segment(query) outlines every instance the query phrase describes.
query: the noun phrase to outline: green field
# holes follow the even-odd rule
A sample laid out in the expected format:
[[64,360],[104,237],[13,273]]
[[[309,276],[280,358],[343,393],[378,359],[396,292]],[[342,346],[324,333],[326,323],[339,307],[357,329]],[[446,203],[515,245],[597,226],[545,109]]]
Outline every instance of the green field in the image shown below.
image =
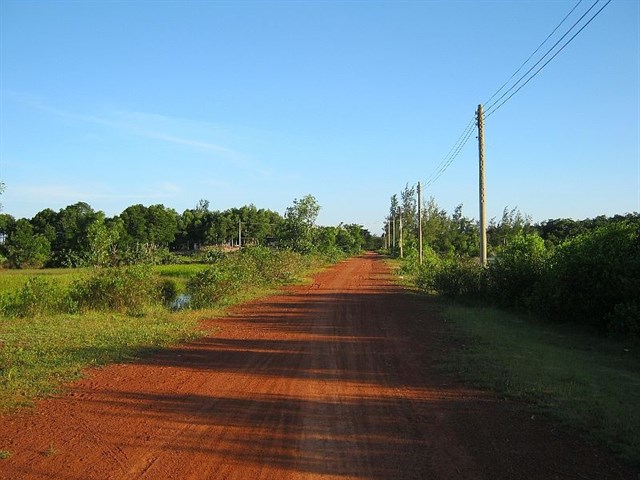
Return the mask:
[[617,343],[588,332],[577,332],[575,326],[565,326],[543,323],[533,318],[490,308],[450,306],[444,309],[444,316],[458,345],[464,345],[448,361],[450,370],[479,386],[491,389],[511,398],[524,400],[538,411],[579,429],[588,437],[606,445],[633,463],[640,463],[640,345]]
[[[29,317],[0,318],[0,411],[30,405],[34,398],[56,392],[62,383],[78,378],[86,367],[128,360],[157,348],[202,334],[196,327],[200,318],[221,314],[220,310],[173,312],[157,307],[137,317],[113,312],[90,312]],[[0,295],[8,295],[19,290],[30,277],[43,277],[66,289],[76,280],[91,274],[91,268],[79,269],[0,270]],[[182,290],[188,278],[205,267],[204,265],[171,265],[153,267],[161,278],[173,278]]]
[[130,360],[150,350],[193,337],[198,319],[203,317],[207,312],[190,312],[172,313],[159,309],[143,316],[135,317],[114,313],[92,312],[84,314],[64,315],[30,318],[16,318],[0,320],[0,340],[3,345],[0,349],[0,410],[29,405],[35,397],[54,393],[62,383],[78,378],[85,367],[102,365],[113,362]]
[[[31,316],[0,317],[0,411],[10,411],[18,407],[31,405],[34,399],[58,391],[61,385],[79,377],[87,367],[103,365],[113,362],[128,361],[162,347],[206,334],[199,326],[201,320],[222,315],[229,306],[267,294],[282,283],[271,285],[247,286],[230,293],[220,300],[213,308],[173,312],[159,305],[152,305],[139,314],[131,314],[90,310],[80,313]],[[27,280],[35,276],[44,276],[56,286],[68,288],[74,280],[90,275],[93,269],[52,269],[48,270],[0,270],[0,295],[7,296],[21,289]],[[188,279],[208,266],[199,264],[154,266],[154,275],[175,281],[179,292],[184,292]],[[320,260],[308,261],[306,270],[298,272],[302,276],[321,266]]]
[[0,295],[13,292],[20,288],[30,277],[41,276],[53,280],[58,284],[62,286],[69,286],[75,280],[87,274],[89,268],[72,269],[64,268],[59,268],[55,269],[0,269]]
[[[62,286],[68,286],[75,280],[87,275],[93,268],[78,268],[74,269],[66,268],[58,268],[56,269],[0,269],[0,295],[13,292],[20,288],[30,277],[40,276],[53,280],[58,284]],[[163,278],[170,278],[174,280],[183,287],[188,279],[196,273],[208,267],[204,264],[181,264],[177,265],[162,265],[154,266],[153,269],[157,274]]]

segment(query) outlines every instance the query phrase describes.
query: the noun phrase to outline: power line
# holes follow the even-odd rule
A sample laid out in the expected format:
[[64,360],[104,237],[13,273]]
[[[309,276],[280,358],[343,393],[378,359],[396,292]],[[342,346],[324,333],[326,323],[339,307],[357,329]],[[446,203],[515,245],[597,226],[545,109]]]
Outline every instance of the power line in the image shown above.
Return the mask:
[[[601,0],[596,0],[574,23],[546,52],[535,64],[531,67],[509,88],[498,98],[486,108],[484,117],[487,118],[500,108],[526,85],[543,69],[597,17],[612,0],[608,0],[589,20],[572,36],[545,62],[531,75],[527,77],[571,32],[594,8]],[[473,133],[476,119],[474,115],[451,149],[429,176],[424,184],[426,189],[439,179],[451,165],[461,152]],[[491,102],[530,61],[569,18],[583,1],[579,0],[576,4],[519,67],[491,96],[485,103]],[[525,79],[524,83],[518,86]]]
[[558,45],[595,6],[600,0],[596,0],[587,11],[583,13],[581,17],[558,39],[554,45],[550,47],[542,57],[525,73],[506,91],[496,100],[491,104],[490,104],[485,108],[489,110],[496,104],[502,100],[511,91],[537,66],[552,52],[554,48]]
[[575,6],[569,11],[561,21],[544,40],[529,56],[520,66],[503,84],[499,89],[495,91],[489,99],[484,102],[485,105],[489,103],[524,67],[531,59],[553,35],[582,2],[582,0],[579,0]]
[[[488,117],[491,115],[509,100],[527,84],[547,65],[578,35],[598,16],[611,1],[609,0],[568,40],[537,70],[521,85],[514,91],[510,95],[509,94],[528,74],[546,58],[553,50],[582,20],[596,5],[601,0],[596,0],[594,3],[572,26],[539,60],[506,91],[500,97],[487,107],[487,112],[484,117]],[[507,94],[508,96],[504,101],[500,102]]]
[[468,140],[473,131],[474,123],[474,118],[472,118],[463,131],[454,145],[443,159],[429,176],[425,183],[425,188],[427,188],[440,178],[453,162],[460,152]]
[[474,125],[472,122],[471,126],[456,149],[451,157],[447,162],[440,170],[436,176],[431,180],[427,182],[425,188],[431,185],[437,181],[444,173],[449,167],[461,152],[463,148],[471,137],[473,133],[474,129]]

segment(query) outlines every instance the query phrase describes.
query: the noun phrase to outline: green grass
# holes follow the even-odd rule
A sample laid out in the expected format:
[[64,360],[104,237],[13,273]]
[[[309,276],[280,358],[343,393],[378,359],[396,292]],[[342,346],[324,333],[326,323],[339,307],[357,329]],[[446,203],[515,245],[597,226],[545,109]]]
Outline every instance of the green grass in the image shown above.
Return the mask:
[[4,294],[12,292],[20,288],[30,278],[34,276],[42,276],[54,281],[61,286],[69,286],[73,281],[86,275],[92,269],[86,268],[72,269],[60,268],[55,269],[0,269],[0,294]]
[[9,451],[5,450],[0,450],[0,459],[6,459],[11,457],[12,455],[13,454]]
[[175,265],[159,265],[153,267],[154,272],[164,279],[169,279],[174,280],[178,288],[179,293],[185,293],[188,280],[201,271],[205,270],[210,265],[202,264],[177,264]]
[[154,266],[153,270],[161,276],[175,279],[182,278],[189,278],[199,272],[209,267],[211,265],[203,264],[177,264],[173,265],[162,265]]
[[[64,287],[69,286],[75,280],[81,278],[91,272],[92,268],[80,268],[76,269],[66,268],[57,268],[55,269],[0,269],[0,294],[10,293],[17,290],[30,278],[34,276],[42,276],[54,281],[55,283]],[[198,272],[207,268],[206,264],[181,264],[177,265],[162,265],[154,266],[153,269],[160,277],[174,279],[178,285],[184,288],[187,280]]]
[[[91,311],[80,314],[61,314],[22,318],[18,317],[0,317],[0,412],[12,411],[19,407],[30,406],[36,398],[53,394],[59,391],[62,385],[82,376],[87,367],[104,365],[115,362],[128,361],[166,346],[198,337],[210,332],[203,331],[199,326],[201,319],[224,315],[230,306],[264,296],[279,286],[247,286],[222,299],[214,309],[171,312],[159,306],[146,310],[143,315],[133,316],[112,312]],[[67,286],[79,275],[85,274],[81,270],[57,269],[56,270],[0,271],[0,292],[7,293],[20,288],[29,277],[41,274],[46,275]],[[155,267],[156,273],[162,277],[175,279],[178,285],[184,286],[189,277],[207,266],[190,264]],[[310,260],[300,278],[327,265],[317,260]]]
[[444,316],[453,329],[453,333],[463,346],[450,360],[449,368],[480,386],[492,389],[507,396],[531,402],[535,408],[585,432],[593,439],[605,444],[631,462],[640,464],[640,345],[624,345],[596,336],[590,332],[578,332],[574,327],[546,324],[525,316],[488,308],[454,306],[445,309]]
[[196,336],[195,328],[203,313],[196,315],[192,312],[171,313],[158,309],[143,316],[133,317],[122,314],[95,312],[73,315],[59,315],[31,318],[0,319],[0,337],[2,346],[0,350],[0,410],[30,405],[34,397],[56,393],[60,384],[80,377],[83,368],[132,359],[141,354],[157,348]]

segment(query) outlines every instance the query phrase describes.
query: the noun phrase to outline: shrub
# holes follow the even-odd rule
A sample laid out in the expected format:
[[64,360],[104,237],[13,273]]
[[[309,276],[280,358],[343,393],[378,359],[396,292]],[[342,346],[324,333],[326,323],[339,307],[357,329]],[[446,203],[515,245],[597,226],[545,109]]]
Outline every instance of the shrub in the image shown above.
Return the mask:
[[187,289],[192,308],[206,308],[214,306],[222,300],[226,296],[238,288],[241,283],[241,277],[237,272],[232,269],[224,269],[213,266],[196,274],[187,284]]
[[223,251],[215,249],[207,250],[199,257],[203,263],[212,263],[210,264],[216,263],[225,258],[226,254]]
[[440,268],[437,269],[433,279],[433,286],[436,291],[450,298],[471,299],[477,299],[481,297],[485,291],[486,279],[486,270],[474,259],[459,259],[455,258],[444,261]]
[[435,251],[431,247],[427,246],[423,250],[423,264],[419,266],[416,276],[416,284],[417,288],[425,292],[429,293],[436,290],[435,283],[435,279],[442,266],[443,262]]
[[627,338],[635,340],[640,340],[640,301],[635,301],[614,305],[613,311],[606,316],[607,328],[609,335],[616,338]]
[[399,273],[403,275],[410,275],[414,276],[418,274],[420,269],[419,254],[417,250],[412,249],[408,249],[402,262],[399,269]]
[[516,234],[502,250],[488,269],[488,287],[490,295],[494,301],[500,305],[510,307],[529,307],[532,302],[532,295],[537,285],[541,280],[545,272],[545,268],[548,257],[544,242],[537,234]]
[[551,260],[542,291],[542,300],[546,307],[546,313],[554,319],[563,321],[567,320],[594,326],[605,332],[609,323],[618,324],[621,317],[628,318],[627,311],[632,311],[640,289],[640,233],[637,227],[627,222],[618,222],[601,227],[565,242],[556,250]]
[[277,251],[274,259],[276,263],[275,267],[276,267],[272,275],[273,280],[280,283],[286,283],[294,281],[299,273],[303,270],[310,267],[313,261],[312,256],[304,256],[295,252],[287,250]]
[[172,279],[165,279],[161,281],[159,286],[160,296],[162,301],[165,306],[171,306],[176,299],[178,295],[178,287],[176,281]]
[[86,279],[75,282],[71,291],[71,296],[77,303],[80,309],[109,311],[110,310],[127,313],[133,315],[139,315],[143,313],[145,308],[155,303],[158,296],[151,268],[144,265],[136,265],[127,267],[98,269],[95,274]]
[[2,310],[4,315],[8,316],[27,317],[40,316],[48,314],[74,311],[75,307],[67,292],[47,279],[35,276],[28,279],[19,291],[14,294],[5,296],[3,300]]

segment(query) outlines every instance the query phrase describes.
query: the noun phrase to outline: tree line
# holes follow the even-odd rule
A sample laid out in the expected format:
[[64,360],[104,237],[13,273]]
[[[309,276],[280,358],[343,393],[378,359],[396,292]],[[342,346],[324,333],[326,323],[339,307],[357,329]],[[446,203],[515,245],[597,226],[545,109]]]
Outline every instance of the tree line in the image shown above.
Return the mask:
[[[549,219],[534,224],[530,216],[519,211],[517,207],[510,208],[506,206],[500,218],[492,217],[487,227],[487,243],[489,257],[496,257],[512,239],[519,234],[530,235],[535,234],[541,238],[546,248],[553,249],[567,240],[609,225],[625,222],[631,223],[640,227],[640,214],[636,213],[610,216],[601,215],[594,218],[579,220],[565,218]],[[421,207],[423,239],[423,243],[440,255],[451,257],[478,257],[480,252],[479,237],[479,222],[463,214],[463,203],[456,206],[452,214],[437,205],[435,198],[429,197]],[[392,237],[391,226],[395,223],[395,245],[390,242],[390,252],[395,255],[399,255],[399,216],[403,219],[403,247],[407,255],[418,255],[418,215],[416,187],[407,185],[398,195],[394,194],[390,199],[389,213],[385,218],[385,225],[389,226],[389,237]]]
[[[418,220],[415,188],[407,186],[399,196],[392,196],[387,222],[396,241],[386,242],[392,255],[398,255],[400,242],[399,221],[402,216],[403,272],[414,276],[418,288],[427,292],[436,292],[454,298],[477,301],[534,313],[550,321],[575,323],[588,326],[617,337],[640,338],[640,214],[601,216],[586,220],[552,219],[535,224],[515,208],[505,208],[501,218],[491,220],[487,230],[489,266],[481,266],[479,260],[479,226],[476,221],[463,215],[461,204],[450,214],[439,208],[433,198],[429,199],[422,210],[422,218]],[[422,222],[424,250],[423,264],[418,261],[418,221]]]
[[202,200],[193,208],[180,213],[161,204],[147,206],[140,204],[129,206],[117,216],[107,217],[104,212],[94,210],[88,203],[79,202],[56,211],[46,207],[32,218],[17,219],[6,213],[0,214],[0,261],[6,266],[14,268],[37,267],[74,267],[136,263],[139,259],[152,253],[170,258],[170,253],[196,251],[205,246],[236,245],[272,245],[304,253],[316,250],[323,251],[338,250],[348,254],[374,246],[375,238],[360,225],[316,226],[316,219],[321,207],[311,194],[294,201],[284,214],[250,205],[221,211],[211,210],[208,200]]

